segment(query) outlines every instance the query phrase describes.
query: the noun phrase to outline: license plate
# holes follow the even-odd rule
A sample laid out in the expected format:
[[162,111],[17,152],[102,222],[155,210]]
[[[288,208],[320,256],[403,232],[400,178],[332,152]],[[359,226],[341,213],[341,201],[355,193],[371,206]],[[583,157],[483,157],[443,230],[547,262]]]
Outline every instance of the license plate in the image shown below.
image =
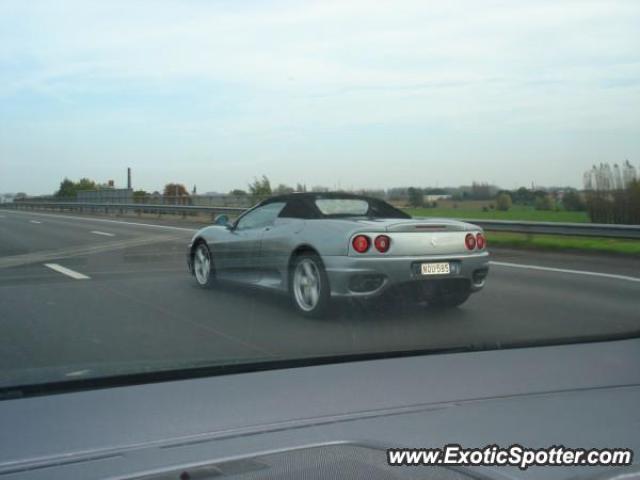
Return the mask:
[[438,263],[425,263],[421,264],[421,271],[422,275],[435,275],[450,274],[450,266],[449,262],[440,262]]

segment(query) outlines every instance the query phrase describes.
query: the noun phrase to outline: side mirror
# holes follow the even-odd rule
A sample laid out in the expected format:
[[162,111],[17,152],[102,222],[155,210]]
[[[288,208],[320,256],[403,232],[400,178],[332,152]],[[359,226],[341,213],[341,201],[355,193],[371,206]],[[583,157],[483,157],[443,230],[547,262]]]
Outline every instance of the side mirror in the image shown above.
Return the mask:
[[228,215],[222,214],[221,215],[217,215],[214,220],[214,225],[218,225],[227,227],[229,229],[233,228],[231,223],[230,223]]

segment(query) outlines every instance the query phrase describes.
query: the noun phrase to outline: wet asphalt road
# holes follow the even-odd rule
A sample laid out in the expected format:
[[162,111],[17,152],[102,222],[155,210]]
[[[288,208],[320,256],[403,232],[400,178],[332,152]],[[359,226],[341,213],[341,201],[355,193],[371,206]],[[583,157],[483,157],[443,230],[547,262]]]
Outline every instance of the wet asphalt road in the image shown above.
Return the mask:
[[[90,218],[0,210],[0,384],[14,384],[16,378],[51,379],[80,378],[108,370],[119,373],[146,368],[167,368],[180,365],[463,346],[487,348],[533,342],[554,342],[569,339],[631,334],[640,331],[640,280],[640,260],[614,257],[492,250],[494,262],[486,288],[459,308],[444,312],[415,302],[381,302],[365,305],[338,302],[327,319],[311,320],[300,317],[290,307],[287,297],[230,284],[213,290],[200,289],[186,271],[183,251],[195,228],[184,224],[139,225],[150,220]],[[90,278],[79,280],[44,266],[50,262]],[[521,265],[582,271],[594,274],[525,268]],[[622,276],[620,278],[597,275],[602,273]]]

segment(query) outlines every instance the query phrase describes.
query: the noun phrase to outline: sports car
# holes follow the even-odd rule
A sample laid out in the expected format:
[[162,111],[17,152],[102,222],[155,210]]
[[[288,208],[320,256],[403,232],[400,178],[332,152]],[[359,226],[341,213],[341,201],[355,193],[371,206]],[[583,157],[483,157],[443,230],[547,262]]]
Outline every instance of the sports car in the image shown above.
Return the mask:
[[323,315],[334,298],[345,297],[367,299],[392,291],[415,294],[426,303],[440,307],[455,307],[466,301],[471,294],[483,288],[488,272],[489,256],[483,229],[468,223],[438,218],[413,218],[403,211],[379,199],[344,193],[295,193],[269,198],[245,212],[231,224],[226,216],[219,216],[214,225],[202,229],[195,234],[187,249],[187,265],[200,287],[213,287],[218,280],[233,281],[279,291],[290,295],[293,305],[302,315],[315,317]]

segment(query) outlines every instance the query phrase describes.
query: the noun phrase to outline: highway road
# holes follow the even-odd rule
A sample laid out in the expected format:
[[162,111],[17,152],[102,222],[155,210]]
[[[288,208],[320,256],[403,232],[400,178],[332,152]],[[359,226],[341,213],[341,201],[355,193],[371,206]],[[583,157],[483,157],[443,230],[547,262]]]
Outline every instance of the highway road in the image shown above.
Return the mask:
[[229,285],[212,290],[199,289],[187,272],[183,252],[195,228],[187,224],[154,224],[149,220],[123,220],[0,210],[0,386],[27,380],[41,381],[43,375],[56,380],[91,377],[106,366],[119,374],[133,369],[152,369],[208,363],[464,346],[487,348],[533,342],[554,342],[577,338],[588,339],[640,332],[640,259],[500,250],[493,251],[491,271],[486,288],[458,309],[442,311],[414,302],[391,302],[363,305],[340,302],[327,319],[311,320],[300,317],[291,309],[285,296]]

